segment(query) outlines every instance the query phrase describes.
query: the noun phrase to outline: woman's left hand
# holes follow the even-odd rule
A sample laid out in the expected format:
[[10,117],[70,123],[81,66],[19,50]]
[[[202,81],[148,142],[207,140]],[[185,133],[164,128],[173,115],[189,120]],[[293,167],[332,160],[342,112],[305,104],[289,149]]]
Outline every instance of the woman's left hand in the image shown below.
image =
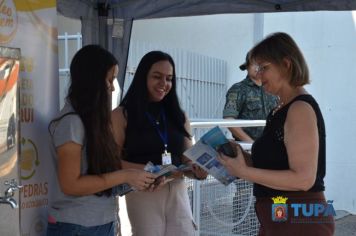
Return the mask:
[[236,157],[229,157],[223,154],[224,153],[219,153],[218,161],[226,168],[229,174],[240,178],[244,178],[244,175],[248,167],[247,163],[246,162],[242,151],[240,146],[236,144],[237,146],[237,153]]
[[207,178],[208,174],[206,171],[197,165],[196,164],[192,164],[192,172],[195,178],[199,180],[202,180]]
[[153,191],[157,191],[163,188],[164,185],[169,182],[165,176],[162,176],[157,178],[154,184],[152,184],[148,190],[148,191],[153,192]]
[[169,174],[169,178],[180,179],[184,177],[183,173],[180,171],[172,171],[170,175]]

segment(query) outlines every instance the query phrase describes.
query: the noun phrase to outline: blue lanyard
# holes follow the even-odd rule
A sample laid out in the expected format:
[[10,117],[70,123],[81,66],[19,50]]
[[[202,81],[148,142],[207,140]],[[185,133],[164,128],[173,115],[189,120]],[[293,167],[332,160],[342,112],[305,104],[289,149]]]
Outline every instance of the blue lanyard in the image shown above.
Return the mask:
[[162,120],[164,128],[163,133],[160,129],[159,126],[160,125],[156,123],[154,118],[151,114],[147,112],[145,113],[148,118],[150,122],[154,127],[158,133],[160,137],[164,144],[165,150],[165,152],[167,152],[168,144],[168,138],[167,125],[165,113],[163,108],[162,108],[159,116],[162,117]]

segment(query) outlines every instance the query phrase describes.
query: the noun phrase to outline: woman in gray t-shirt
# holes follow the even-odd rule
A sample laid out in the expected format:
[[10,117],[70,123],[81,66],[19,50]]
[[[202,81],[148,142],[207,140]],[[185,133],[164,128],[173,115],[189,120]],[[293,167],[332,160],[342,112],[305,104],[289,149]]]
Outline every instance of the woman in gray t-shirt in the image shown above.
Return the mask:
[[53,188],[51,205],[49,211],[47,235],[101,235],[114,236],[117,219],[117,203],[113,189],[119,184],[126,183],[139,190],[145,190],[154,180],[154,175],[143,170],[131,169],[121,170],[121,163],[117,145],[112,135],[111,116],[111,93],[114,89],[113,82],[118,73],[118,62],[112,54],[101,47],[96,45],[87,45],[77,52],[72,61],[70,67],[71,83],[68,93],[66,104],[57,117],[49,123],[49,130],[52,142],[52,154],[56,169],[57,183]]

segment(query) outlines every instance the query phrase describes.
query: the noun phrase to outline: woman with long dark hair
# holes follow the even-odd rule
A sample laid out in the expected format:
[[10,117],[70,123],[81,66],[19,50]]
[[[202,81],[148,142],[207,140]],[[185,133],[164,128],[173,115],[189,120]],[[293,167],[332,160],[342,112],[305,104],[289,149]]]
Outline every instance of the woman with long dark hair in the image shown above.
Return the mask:
[[70,66],[71,83],[65,105],[58,116],[49,123],[49,130],[52,142],[52,154],[56,169],[57,183],[54,187],[52,203],[49,209],[48,228],[47,235],[103,235],[114,236],[115,223],[117,222],[117,201],[113,191],[118,184],[127,183],[139,190],[145,189],[147,185],[153,182],[155,176],[149,173],[135,169],[128,169],[122,170],[120,156],[112,133],[111,116],[111,93],[114,89],[113,82],[118,73],[118,62],[112,54],[98,45],[88,45],[79,50],[74,56]]
[[[113,123],[115,138],[123,154],[123,168],[132,168],[143,169],[147,162],[151,162],[156,165],[172,164],[178,166],[191,163],[184,157],[183,152],[191,145],[190,124],[185,114],[180,107],[176,90],[176,82],[175,63],[169,54],[159,51],[151,51],[142,58],[138,66],[129,89],[118,108],[113,111]],[[126,196],[127,209],[132,228],[132,234],[136,236],[156,236],[181,235],[187,236],[194,235],[194,225],[188,196],[184,181],[182,172],[177,172],[170,176],[170,182],[162,177],[160,184],[153,191],[141,192],[132,192]],[[205,178],[207,173],[193,164],[190,173],[184,172],[190,177]]]

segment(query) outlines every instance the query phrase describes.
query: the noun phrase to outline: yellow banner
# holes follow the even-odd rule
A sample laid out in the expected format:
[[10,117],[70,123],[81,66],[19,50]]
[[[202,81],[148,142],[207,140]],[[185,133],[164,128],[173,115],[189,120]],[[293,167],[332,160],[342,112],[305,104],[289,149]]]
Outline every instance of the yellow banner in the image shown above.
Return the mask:
[[[44,9],[56,7],[56,0],[13,0],[14,3],[17,11],[31,11]],[[5,0],[0,0],[0,6],[3,1]]]
[[[10,47],[21,48],[20,77],[19,87],[21,95],[16,102],[20,104],[16,119],[21,121],[21,136],[16,136],[20,142],[16,149],[22,148],[20,158],[16,164],[20,170],[19,181],[23,187],[19,192],[20,204],[15,216],[9,218],[12,222],[5,220],[5,225],[2,219],[7,217],[0,206],[0,235],[42,236],[46,234],[47,216],[47,211],[51,196],[51,190],[55,180],[52,174],[55,170],[51,166],[50,152],[47,135],[42,135],[48,132],[47,127],[49,122],[59,111],[58,55],[57,50],[57,29],[56,0],[0,0],[0,45]],[[6,223],[14,225],[7,227]],[[10,178],[17,178],[13,174]],[[10,168],[11,163],[5,167]]]

